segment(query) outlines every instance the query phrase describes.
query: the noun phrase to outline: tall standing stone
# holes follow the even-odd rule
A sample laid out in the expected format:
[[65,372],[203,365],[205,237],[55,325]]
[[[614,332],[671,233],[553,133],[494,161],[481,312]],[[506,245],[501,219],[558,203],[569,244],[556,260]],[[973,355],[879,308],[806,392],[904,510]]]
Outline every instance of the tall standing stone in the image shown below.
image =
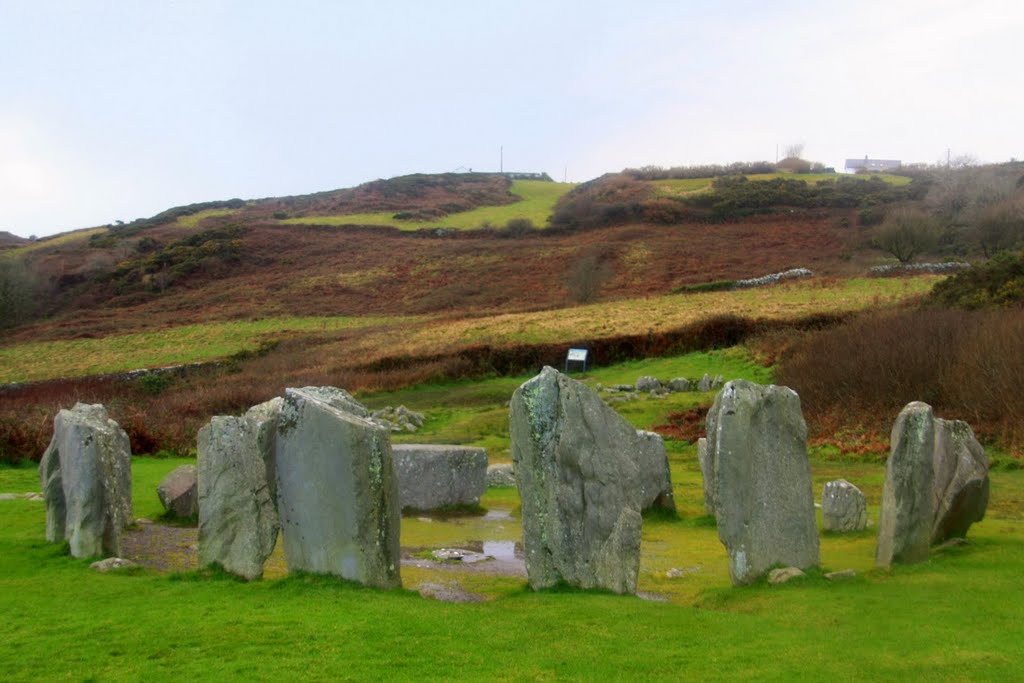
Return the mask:
[[69,541],[71,556],[82,558],[100,555],[120,556],[122,531],[132,520],[130,441],[127,435],[116,422],[109,418],[104,406],[78,403],[70,410],[61,410],[54,420],[54,435],[40,462],[39,473],[47,510],[46,538],[51,542]]
[[954,421],[935,419],[935,432],[933,500],[935,506],[931,540],[934,545],[954,537],[961,538],[965,537],[970,526],[984,518],[989,496],[988,460],[982,447],[968,424],[958,420]]
[[670,468],[663,439],[659,434],[638,429],[639,456],[638,460],[642,500],[640,510],[659,509],[676,513],[676,506],[673,493]]
[[931,406],[921,402],[912,402],[905,407],[898,416],[891,433],[891,452],[887,462],[879,522],[876,562],[878,566],[887,567],[894,563],[915,563],[927,560],[934,519],[935,506],[933,496],[934,476],[935,422]]
[[708,452],[708,441],[706,437],[700,437],[697,442],[697,449],[698,461],[702,477],[704,506],[705,514],[714,517],[716,513],[715,509],[714,494],[715,487],[714,480],[714,466],[710,459]]
[[275,547],[280,526],[274,500],[275,486],[273,474],[274,437],[276,433],[277,415],[283,401],[278,398],[250,409],[244,417],[216,416],[200,430],[198,438],[199,510],[199,558],[201,566],[217,564],[230,572],[250,580],[262,577],[264,563]]
[[819,564],[819,548],[809,462],[806,450],[806,428],[797,393],[786,387],[758,385],[744,380],[734,380],[727,383],[716,398],[707,418],[708,457],[713,467],[715,492],[714,499],[719,537],[728,550],[730,575],[734,584],[745,584],[756,580],[777,564],[805,569]]
[[825,531],[843,532],[860,531],[866,528],[867,521],[865,496],[859,488],[844,479],[840,479],[828,482],[824,485],[822,493],[822,511],[823,527]]
[[386,588],[401,586],[399,535],[400,513],[398,485],[393,470],[389,432],[331,399],[333,393],[324,389],[287,389],[277,427],[275,449],[278,489],[278,509],[282,527],[286,560],[290,569],[334,575],[368,585]]
[[511,402],[510,423],[513,462],[522,505],[522,520],[529,584],[535,589],[550,587],[562,582],[581,588],[603,588],[619,593],[635,593],[639,564],[642,494],[638,468],[640,444],[635,428],[601,401],[588,387],[546,366],[541,373],[516,389]]

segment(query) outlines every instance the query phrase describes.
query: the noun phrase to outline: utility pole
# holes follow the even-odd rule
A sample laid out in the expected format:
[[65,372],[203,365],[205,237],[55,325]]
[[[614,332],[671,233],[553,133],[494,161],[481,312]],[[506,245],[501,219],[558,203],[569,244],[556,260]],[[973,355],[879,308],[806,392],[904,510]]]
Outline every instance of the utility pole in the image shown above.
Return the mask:
[[563,179],[563,183],[567,182],[567,163],[564,167]]
[[500,146],[499,157],[499,172],[503,174],[503,146]]

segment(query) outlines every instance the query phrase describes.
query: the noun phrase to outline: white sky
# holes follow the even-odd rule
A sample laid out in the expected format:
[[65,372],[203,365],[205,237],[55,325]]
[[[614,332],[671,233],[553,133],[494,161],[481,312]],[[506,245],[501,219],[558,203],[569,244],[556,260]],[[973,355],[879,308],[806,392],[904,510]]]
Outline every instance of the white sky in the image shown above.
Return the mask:
[[1018,0],[696,1],[371,1],[144,0],[98,1],[0,0],[0,228],[26,237],[147,216],[172,206],[207,200],[309,193],[407,173],[497,169],[502,145],[506,170],[542,171],[577,182],[630,166],[723,163],[775,158],[776,145],[806,142],[804,157],[841,168],[846,156],[936,162],[950,150],[990,162],[1024,157],[1021,127],[1024,97],[1019,48],[1024,36],[1024,4]]

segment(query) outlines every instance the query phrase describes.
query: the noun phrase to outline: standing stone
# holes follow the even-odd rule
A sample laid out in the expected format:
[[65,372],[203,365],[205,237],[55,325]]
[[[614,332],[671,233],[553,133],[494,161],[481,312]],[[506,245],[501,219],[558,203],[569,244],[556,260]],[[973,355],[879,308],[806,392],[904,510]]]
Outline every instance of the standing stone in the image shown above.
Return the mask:
[[198,483],[196,465],[182,465],[171,471],[160,483],[157,488],[157,495],[162,505],[167,512],[175,517],[186,519],[197,515],[198,507]]
[[935,420],[935,434],[933,498],[935,515],[932,529],[931,544],[937,544],[952,538],[964,538],[972,524],[984,518],[989,496],[988,460],[982,447],[968,424],[962,421]]
[[39,472],[47,510],[46,538],[51,542],[69,541],[71,556],[82,558],[100,555],[117,556],[121,554],[121,540],[123,529],[133,520],[131,493],[131,459],[129,438],[116,422],[109,418],[104,406],[78,403],[70,410],[61,410],[54,420],[54,435],[40,462]]
[[659,434],[638,429],[636,433],[639,440],[639,472],[641,487],[641,511],[656,508],[676,512],[676,506],[673,495],[670,468],[663,439]]
[[819,546],[809,464],[806,449],[806,428],[797,394],[789,388],[772,385],[764,386],[741,380],[727,382],[716,398],[707,418],[708,454],[714,473],[714,500],[719,536],[728,551],[730,575],[734,584],[752,583],[777,564],[805,569],[819,564]]
[[706,392],[712,390],[712,379],[709,374],[705,373],[703,377],[699,381],[697,385],[697,390],[701,392]]
[[463,505],[477,505],[486,488],[488,458],[485,449],[450,445],[394,445],[392,449],[395,476],[397,476],[401,509],[428,510]]
[[393,472],[389,431],[354,412],[336,407],[342,403],[332,401],[339,395],[326,388],[287,389],[278,423],[275,450],[279,515],[282,527],[286,560],[290,569],[334,575],[372,586],[389,588],[401,586],[399,536],[400,514],[398,484]]
[[828,482],[824,485],[822,493],[822,505],[823,528],[827,531],[843,532],[860,531],[866,528],[867,520],[865,495],[856,486],[843,479]]
[[661,382],[656,378],[652,376],[645,376],[638,378],[635,385],[636,391],[642,392],[659,391],[662,387]]
[[927,560],[934,519],[935,506],[933,496],[934,476],[935,422],[931,406],[921,402],[912,402],[905,407],[898,416],[891,433],[891,450],[887,465],[879,521],[879,529],[875,564],[881,567],[887,567],[894,563],[915,563]]
[[708,452],[708,440],[704,437],[700,437],[697,442],[697,450],[698,460],[702,476],[703,486],[703,494],[705,515],[715,516],[715,510],[714,493],[715,489],[714,476],[714,466],[710,459]]
[[522,519],[528,578],[533,589],[547,588],[562,582],[581,588],[603,588],[619,593],[635,593],[640,558],[641,486],[638,464],[640,445],[635,428],[605,404],[588,387],[546,366],[541,373],[516,389],[511,402],[510,426],[514,467],[522,505]]
[[264,563],[275,547],[280,527],[274,501],[273,458],[273,438],[276,432],[276,410],[282,405],[279,398],[251,408],[243,417],[217,416],[201,429],[198,436],[199,512],[199,559],[201,567],[217,564],[229,572],[250,580],[262,577]]

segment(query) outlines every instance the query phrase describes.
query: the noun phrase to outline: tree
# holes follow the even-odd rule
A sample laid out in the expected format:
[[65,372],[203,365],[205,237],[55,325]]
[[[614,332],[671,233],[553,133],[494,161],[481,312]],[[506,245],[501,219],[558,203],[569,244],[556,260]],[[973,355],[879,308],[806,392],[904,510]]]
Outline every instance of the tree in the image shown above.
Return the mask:
[[1024,197],[1005,200],[987,207],[980,212],[974,226],[974,235],[984,255],[990,257],[1001,251],[1013,249],[1016,245],[1024,240]]
[[902,208],[891,212],[882,223],[876,235],[875,241],[877,246],[895,257],[902,263],[907,263],[919,254],[932,248],[937,244],[939,236],[938,225],[932,216],[921,210]]
[[800,141],[799,143],[792,143],[784,146],[785,158],[799,159],[801,158],[806,144]]
[[38,282],[36,277],[31,273],[22,260],[0,256],[0,329],[14,327],[27,321],[35,311],[38,291]]
[[573,301],[581,304],[590,302],[597,294],[600,289],[612,276],[614,272],[609,261],[611,256],[605,249],[597,248],[590,248],[583,251],[571,267],[566,276],[566,286]]

